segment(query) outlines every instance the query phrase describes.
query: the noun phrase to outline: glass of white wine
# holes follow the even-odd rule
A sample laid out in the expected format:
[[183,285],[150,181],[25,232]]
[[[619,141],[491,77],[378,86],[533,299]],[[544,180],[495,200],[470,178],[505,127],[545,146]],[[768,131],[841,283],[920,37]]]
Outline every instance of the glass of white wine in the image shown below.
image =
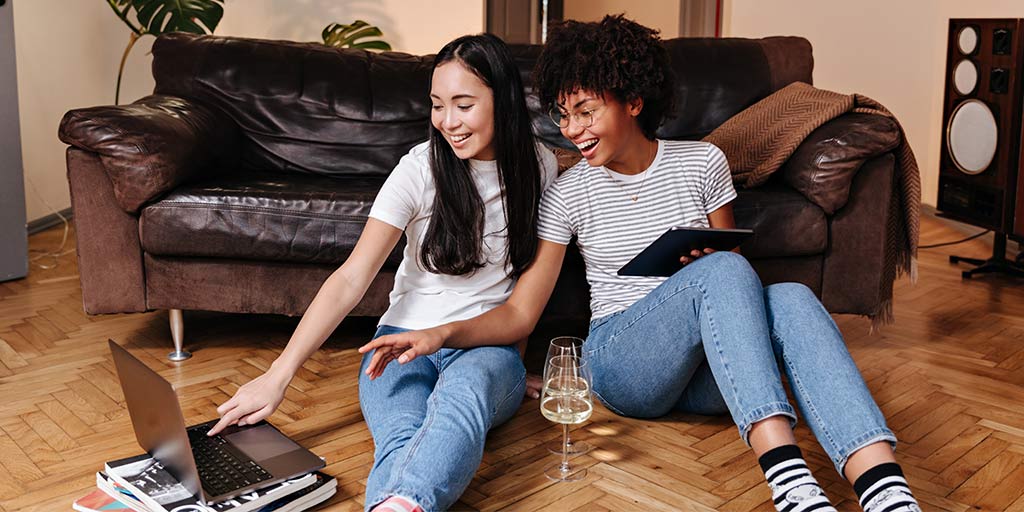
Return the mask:
[[570,425],[580,424],[591,418],[593,407],[591,385],[592,379],[586,362],[579,357],[560,355],[548,359],[545,366],[545,381],[541,398],[541,412],[547,419],[563,425],[563,446],[561,462],[552,464],[545,468],[545,475],[552,480],[561,481],[577,481],[585,478],[587,472],[586,468],[570,466],[569,454],[565,447],[568,442],[569,429]]
[[[570,356],[581,358],[584,340],[578,337],[566,336],[561,336],[552,339],[550,342],[546,361],[558,356]],[[570,432],[570,437],[563,442],[563,440],[554,441],[546,445],[550,452],[557,455],[561,455],[564,451],[568,453],[570,457],[583,454],[589,452],[592,448],[590,444],[585,441],[572,441]],[[547,382],[547,377],[545,374],[543,382]]]

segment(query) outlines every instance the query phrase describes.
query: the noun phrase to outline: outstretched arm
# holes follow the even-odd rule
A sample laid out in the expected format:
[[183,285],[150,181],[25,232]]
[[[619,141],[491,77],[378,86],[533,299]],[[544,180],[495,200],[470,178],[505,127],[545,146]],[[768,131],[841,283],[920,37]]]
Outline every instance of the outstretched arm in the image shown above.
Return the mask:
[[396,359],[403,365],[416,357],[433,353],[443,347],[454,348],[466,348],[488,345],[506,345],[515,343],[527,337],[533,330],[551,294],[560,271],[567,246],[540,239],[534,261],[519,279],[510,297],[504,304],[474,318],[445,324],[429,329],[382,336],[361,347],[358,352],[363,353],[376,350],[365,373],[374,379],[381,374],[387,364]]
[[303,363],[314,353],[361,299],[386,259],[401,237],[402,231],[395,227],[370,217],[351,255],[324,283],[306,311],[284,350],[264,374],[240,387],[234,396],[216,409],[222,418],[209,432],[212,436],[231,424],[253,424],[269,416],[281,403],[286,388]]

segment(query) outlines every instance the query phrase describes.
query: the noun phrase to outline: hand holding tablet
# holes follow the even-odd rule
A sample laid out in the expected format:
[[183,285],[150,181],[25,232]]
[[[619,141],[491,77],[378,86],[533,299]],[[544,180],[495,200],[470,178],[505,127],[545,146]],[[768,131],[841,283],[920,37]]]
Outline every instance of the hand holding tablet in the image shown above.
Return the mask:
[[679,258],[690,255],[693,250],[702,251],[708,247],[718,251],[728,251],[737,247],[753,235],[753,231],[748,229],[727,229],[684,227],[673,227],[663,234],[618,271],[618,275],[631,276],[667,277],[672,275],[684,266]]

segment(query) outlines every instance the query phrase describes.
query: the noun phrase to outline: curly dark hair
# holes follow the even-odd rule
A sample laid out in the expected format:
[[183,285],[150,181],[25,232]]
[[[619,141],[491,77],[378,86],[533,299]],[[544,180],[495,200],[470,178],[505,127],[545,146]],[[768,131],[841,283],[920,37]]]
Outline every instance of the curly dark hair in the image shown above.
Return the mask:
[[643,109],[637,118],[642,131],[648,139],[654,139],[656,130],[671,111],[673,95],[674,77],[667,50],[662,46],[658,31],[639,24],[620,15],[607,15],[599,22],[581,22],[570,20],[558,23],[553,26],[535,69],[533,79],[542,107],[546,111],[554,108],[560,96],[572,94],[580,90],[611,94],[620,101],[627,102],[640,98],[644,101]]

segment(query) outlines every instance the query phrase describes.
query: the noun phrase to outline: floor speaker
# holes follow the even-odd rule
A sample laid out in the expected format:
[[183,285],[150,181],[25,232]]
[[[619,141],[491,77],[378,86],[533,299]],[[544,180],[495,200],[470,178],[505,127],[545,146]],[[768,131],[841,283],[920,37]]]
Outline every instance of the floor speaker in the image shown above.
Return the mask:
[[938,208],[945,215],[967,223],[1006,233],[1012,232],[1017,184],[1017,168],[1021,158],[1022,74],[1024,67],[1024,19],[951,19],[949,24],[943,116],[943,136],[940,164]]
[[1022,140],[1022,102],[1024,91],[1024,19],[951,19],[948,28],[942,138],[939,175],[938,209],[942,216],[996,231],[996,240],[993,257],[988,260],[975,260],[953,256],[950,261],[972,263],[980,267],[963,273],[966,278],[975,273],[998,272],[1022,275],[1019,267],[1005,260],[1006,237],[1024,237],[1024,207],[1016,203],[1024,199],[1024,180],[1018,185],[1018,167],[1024,160]]

